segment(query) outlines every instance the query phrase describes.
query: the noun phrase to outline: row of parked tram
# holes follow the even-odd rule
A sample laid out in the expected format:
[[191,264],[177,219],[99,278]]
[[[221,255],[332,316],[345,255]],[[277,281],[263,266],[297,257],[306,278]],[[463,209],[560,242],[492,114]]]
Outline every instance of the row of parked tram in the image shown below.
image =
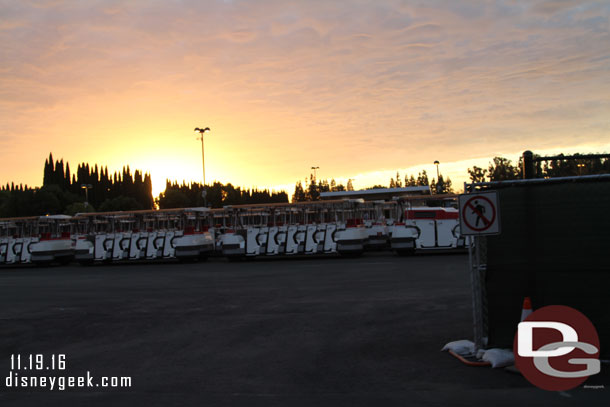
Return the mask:
[[459,249],[465,247],[466,242],[459,232],[458,210],[450,206],[418,206],[414,200],[366,201],[359,199],[287,204],[270,204],[227,206],[221,209],[191,208],[78,214],[72,217],[64,215],[0,219],[0,264],[36,263],[41,264],[78,262],[82,264],[117,261],[165,259],[204,259],[212,255],[221,255],[232,259],[259,256],[322,254],[335,254],[357,256],[368,250],[393,250],[400,255],[411,254],[418,250]]

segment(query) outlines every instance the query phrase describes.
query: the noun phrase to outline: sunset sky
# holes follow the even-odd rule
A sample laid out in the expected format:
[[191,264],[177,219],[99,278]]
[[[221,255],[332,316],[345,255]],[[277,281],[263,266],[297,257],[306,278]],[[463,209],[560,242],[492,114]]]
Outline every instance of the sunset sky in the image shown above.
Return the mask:
[[41,185],[44,160],[50,152],[75,166],[80,162],[107,164],[111,172],[126,164],[152,173],[155,196],[163,189],[165,178],[201,181],[201,145],[192,129],[207,125],[213,130],[206,135],[206,178],[243,186],[286,187],[292,194],[295,181],[309,175],[311,165],[319,166],[320,178],[353,179],[356,187],[384,183],[396,172],[434,171],[433,160],[441,161],[440,170],[458,184],[467,179],[466,169],[474,164],[485,165],[496,154],[515,159],[525,148],[537,152],[610,152],[610,1],[317,1],[188,1],[67,1],[1,0],[0,7],[0,181]]

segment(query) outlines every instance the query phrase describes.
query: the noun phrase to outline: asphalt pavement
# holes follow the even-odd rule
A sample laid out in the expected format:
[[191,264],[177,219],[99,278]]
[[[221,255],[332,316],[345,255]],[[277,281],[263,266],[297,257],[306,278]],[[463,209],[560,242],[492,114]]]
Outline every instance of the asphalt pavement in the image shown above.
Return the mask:
[[[261,259],[240,262],[212,259],[203,263],[160,263],[51,267],[15,267],[0,270],[0,406],[51,405],[133,406],[138,405],[259,406],[281,406],[492,405],[609,405],[610,399],[607,364],[601,374],[588,380],[598,388],[580,388],[564,393],[545,392],[534,387],[521,376],[501,369],[467,366],[440,349],[448,341],[472,338],[472,307],[466,254],[397,257],[389,253],[373,253],[357,259],[331,258]],[[6,387],[6,377],[11,374],[11,355],[21,355],[27,368],[29,355],[43,354],[44,367],[34,375],[69,376],[118,377],[131,377],[131,388],[70,388],[64,391]],[[45,369],[56,355],[65,355],[65,370]],[[29,370],[12,371],[22,376],[33,375]]]

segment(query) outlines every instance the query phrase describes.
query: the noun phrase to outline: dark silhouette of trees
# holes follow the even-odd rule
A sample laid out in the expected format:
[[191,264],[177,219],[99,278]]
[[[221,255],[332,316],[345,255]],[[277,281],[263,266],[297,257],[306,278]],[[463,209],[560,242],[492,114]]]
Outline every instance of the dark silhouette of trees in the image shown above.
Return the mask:
[[[394,187],[398,188],[402,188],[403,186],[401,178],[399,173],[397,170],[396,175],[396,180],[394,182]],[[392,179],[391,180],[392,182]]]
[[[610,160],[601,158],[588,158],[578,159],[577,157],[583,154],[574,154],[575,160],[563,160],[559,159],[550,161],[546,161],[543,163],[539,163],[536,173],[536,177],[559,177],[585,175],[605,174],[610,172]],[[558,156],[561,157],[565,155],[561,154]]]
[[438,180],[433,179],[430,185],[430,190],[432,194],[447,194],[454,193],[452,186],[452,182],[449,177],[445,180],[442,174],[439,174]]
[[409,175],[411,176],[409,178],[406,174],[405,177],[405,187],[417,186],[417,181],[413,175]]
[[346,187],[341,184],[337,184],[333,178],[330,182],[327,180],[316,180],[311,173],[309,180],[305,179],[305,188],[300,180],[295,184],[295,190],[292,196],[292,202],[313,201],[320,199],[320,193],[325,192],[345,191]]
[[[0,190],[0,216],[5,217],[40,215],[65,213],[73,215],[78,212],[90,211],[96,208],[103,210],[153,209],[152,188],[151,178],[148,173],[144,174],[137,169],[133,175],[128,166],[124,167],[120,173],[116,172],[110,177],[107,167],[100,167],[96,164],[92,167],[87,163],[79,164],[74,174],[71,170],[68,162],[64,163],[63,159],[54,161],[52,152],[44,163],[43,176],[43,185],[39,188],[31,188],[24,186],[7,185]],[[84,206],[85,192],[81,185],[91,186],[88,190],[88,205]]]
[[[305,179],[305,188],[301,181],[297,181],[292,199],[293,202],[320,200],[320,193],[324,192],[347,191],[354,191],[352,179],[349,179],[346,186],[339,184],[333,179],[329,182],[326,180],[320,180],[316,181],[312,173],[310,175],[309,180]],[[416,186],[429,186],[430,183],[426,171],[424,170],[418,174],[417,180],[413,175],[405,175],[404,182],[399,172],[396,172],[396,178],[390,178],[389,186],[378,184],[364,188],[367,190],[373,189],[398,188]],[[441,193],[452,193],[453,191],[450,178],[443,180],[441,175]]]
[[[213,208],[218,208],[228,205],[269,203],[281,203],[288,202],[288,196],[285,191],[275,192],[275,191],[252,189],[243,189],[240,187],[235,187],[229,183],[225,185],[215,181],[214,185],[205,185],[206,195],[206,203]],[[160,209],[176,208],[181,207],[195,207],[204,205],[204,200],[202,195],[203,187],[201,183],[192,183],[188,184],[184,182],[181,184],[167,180],[166,183],[166,189],[161,193],[156,201]]]
[[337,184],[335,180],[333,179],[331,179],[330,187],[331,191],[331,192],[335,192],[346,191],[346,187],[342,184]]
[[518,167],[513,166],[511,160],[501,157],[494,157],[492,162],[490,162],[488,169],[489,178],[494,181],[499,181],[508,180],[519,179],[519,174],[520,172]]
[[78,213],[96,212],[96,209],[90,204],[85,205],[85,203],[83,202],[74,202],[70,204],[64,209],[64,214],[72,216],[76,215]]
[[309,201],[314,201],[319,200],[320,193],[320,189],[321,185],[318,185],[315,178],[314,177],[312,173],[310,176],[310,180],[308,184],[308,187],[306,191],[306,200]]
[[39,215],[64,213],[64,209],[72,203],[79,199],[78,195],[73,194],[57,185],[48,185],[41,188],[16,188],[12,190],[4,188],[0,192],[0,217],[15,217]]
[[[76,195],[82,196],[84,202],[84,190],[82,186],[91,186],[88,192],[88,202],[101,210],[103,204],[108,201],[105,207],[118,208],[113,210],[153,209],[152,185],[149,173],[143,174],[139,169],[132,175],[129,166],[124,166],[121,172],[116,172],[110,177],[107,167],[98,167],[98,163],[91,167],[87,162],[78,165],[75,176],[70,177],[69,163],[64,167],[63,159],[53,163],[53,157],[51,153],[45,163],[43,179],[43,186],[56,185],[63,189]],[[130,200],[116,199],[121,197],[132,198],[136,203]]]
[[302,185],[301,181],[298,181],[295,186],[295,190],[293,195],[292,198],[292,202],[300,202],[305,201],[307,200],[305,192]]
[[[577,159],[573,160],[565,160],[559,159],[550,161],[536,162],[535,175],[536,178],[547,178],[610,173],[610,160],[602,158],[589,158]],[[511,160],[501,157],[494,157],[486,170],[476,166],[468,169],[468,173],[472,182],[498,181],[518,179],[523,179],[522,166],[522,157],[520,157],[517,164],[513,165]],[[573,156],[577,157],[583,154],[576,154]],[[534,155],[535,159],[541,156]],[[561,154],[557,157],[562,157],[565,155]]]
[[427,173],[424,169],[421,173],[418,173],[418,176],[416,182],[418,187],[419,186],[426,186],[430,185],[430,183],[428,179]]
[[476,183],[485,181],[485,176],[487,172],[487,170],[480,167],[474,166],[471,168],[467,169],[471,182]]
[[127,211],[143,209],[141,205],[135,198],[128,196],[121,195],[112,199],[107,199],[100,205],[99,210],[100,212],[123,211]]
[[352,179],[348,179],[347,186],[347,191],[354,191],[353,185],[352,183]]

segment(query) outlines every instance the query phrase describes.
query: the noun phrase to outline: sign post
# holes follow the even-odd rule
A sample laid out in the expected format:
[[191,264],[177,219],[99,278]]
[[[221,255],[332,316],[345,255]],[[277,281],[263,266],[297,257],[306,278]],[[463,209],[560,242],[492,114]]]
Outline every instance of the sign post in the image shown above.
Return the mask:
[[483,192],[472,194],[463,194],[459,196],[460,218],[460,230],[461,234],[466,236],[479,235],[492,235],[500,233],[500,219],[498,205],[498,198],[496,190],[488,192]]
[[470,194],[463,194],[459,196],[460,232],[462,236],[471,236],[474,241],[474,257],[472,244],[468,244],[471,281],[473,293],[473,313],[475,348],[475,352],[484,346],[483,331],[483,297],[481,281],[482,275],[486,270],[486,258],[482,265],[480,241],[481,236],[500,234],[500,216],[498,202],[498,196],[496,191],[487,191]]

